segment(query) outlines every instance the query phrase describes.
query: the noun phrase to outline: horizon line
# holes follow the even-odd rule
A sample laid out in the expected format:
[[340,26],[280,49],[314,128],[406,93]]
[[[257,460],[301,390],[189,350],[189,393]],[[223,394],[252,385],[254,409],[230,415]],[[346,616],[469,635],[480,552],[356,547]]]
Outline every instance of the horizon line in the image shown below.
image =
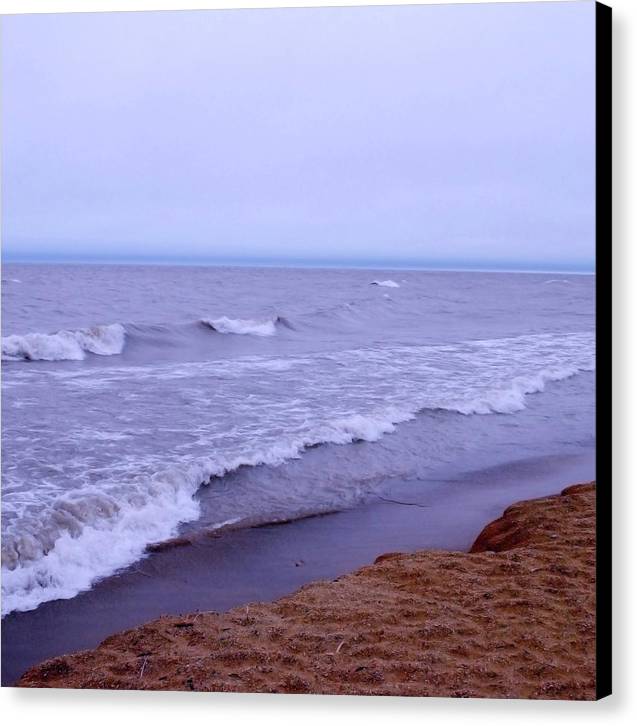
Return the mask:
[[472,272],[588,275],[596,273],[595,264],[578,265],[572,267],[566,264],[555,266],[541,264],[522,266],[510,262],[495,266],[477,263],[457,264],[450,262],[437,263],[431,262],[386,262],[378,260],[367,263],[343,260],[327,261],[290,259],[286,260],[260,258],[239,260],[234,259],[224,260],[189,259],[185,258],[66,258],[58,256],[37,258],[33,257],[15,257],[2,255],[2,264],[103,265],[141,266],[219,267],[246,268],[307,269],[356,269],[397,271],[401,270],[455,272]]

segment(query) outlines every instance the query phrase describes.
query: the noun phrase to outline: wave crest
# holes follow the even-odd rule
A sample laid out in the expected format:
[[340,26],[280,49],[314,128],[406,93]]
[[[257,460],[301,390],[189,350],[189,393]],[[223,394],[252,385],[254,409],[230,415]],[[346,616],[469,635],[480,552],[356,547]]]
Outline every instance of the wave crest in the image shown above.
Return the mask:
[[12,335],[2,338],[2,360],[26,360],[31,361],[40,360],[49,361],[80,360],[84,359],[87,352],[93,354],[106,356],[120,354],[124,348],[125,340],[125,331],[122,325],[117,323],[109,325],[100,325],[89,328],[72,331],[63,330],[52,334],[32,333],[24,335]]
[[466,415],[483,415],[496,413],[503,414],[511,414],[526,409],[526,395],[544,392],[546,383],[561,381],[572,377],[580,372],[591,371],[595,369],[594,360],[589,363],[578,366],[558,366],[545,369],[535,375],[527,376],[518,376],[505,388],[496,388],[490,391],[485,395],[461,402],[455,402],[447,406],[440,407]]
[[390,279],[382,281],[375,280],[370,283],[372,285],[391,288],[398,288],[401,286],[394,281]]
[[265,337],[275,335],[276,331],[276,323],[280,322],[279,318],[262,321],[257,321],[246,319],[234,319],[223,316],[216,319],[201,319],[202,323],[216,332],[224,334],[251,335]]
[[221,455],[200,458],[181,465],[174,465],[148,477],[139,477],[133,490],[124,496],[117,486],[100,491],[85,489],[61,496],[37,522],[23,522],[19,528],[4,535],[2,545],[2,614],[33,609],[43,602],[55,599],[68,599],[89,588],[99,579],[129,565],[143,556],[149,543],[166,541],[175,535],[179,524],[197,519],[200,507],[194,496],[199,488],[243,466],[277,465],[298,457],[309,447],[327,443],[344,445],[357,441],[374,441],[395,430],[395,424],[414,417],[411,413],[391,408],[368,415],[355,415],[336,419],[305,433],[256,449],[248,455],[225,457]]

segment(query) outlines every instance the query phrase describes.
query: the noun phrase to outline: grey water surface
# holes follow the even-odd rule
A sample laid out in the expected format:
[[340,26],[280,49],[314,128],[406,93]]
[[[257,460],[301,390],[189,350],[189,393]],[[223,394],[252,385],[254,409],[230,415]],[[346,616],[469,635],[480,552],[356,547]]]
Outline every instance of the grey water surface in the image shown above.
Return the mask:
[[44,602],[73,596],[144,556],[147,546],[183,534],[291,520],[313,514],[343,510],[382,496],[393,479],[424,487],[428,481],[528,457],[576,455],[594,448],[594,276],[554,274],[149,266],[4,264],[2,275],[3,613],[32,609]]

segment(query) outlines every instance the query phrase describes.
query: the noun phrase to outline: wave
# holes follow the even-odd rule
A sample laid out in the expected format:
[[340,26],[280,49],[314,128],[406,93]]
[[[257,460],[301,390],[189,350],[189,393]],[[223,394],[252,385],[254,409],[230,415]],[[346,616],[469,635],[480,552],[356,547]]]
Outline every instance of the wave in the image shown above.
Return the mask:
[[2,338],[2,360],[50,361],[83,360],[87,353],[105,356],[116,355],[121,353],[124,347],[125,339],[125,329],[120,323],[108,325],[100,325],[90,328],[71,331],[63,330],[53,334],[32,333],[24,335],[12,335]]
[[107,356],[122,354],[127,339],[150,346],[166,345],[187,345],[187,336],[193,332],[197,326],[219,333],[263,337],[274,336],[279,326],[294,330],[294,326],[283,316],[260,321],[248,319],[235,319],[224,316],[215,319],[203,318],[195,323],[157,324],[117,323],[76,330],[64,330],[48,334],[36,332],[23,335],[10,335],[2,338],[2,361],[83,361],[87,354]]
[[248,319],[234,319],[224,316],[216,319],[202,319],[200,322],[205,326],[210,328],[216,332],[224,334],[249,335],[265,337],[275,335],[277,325],[281,324],[291,329],[291,326],[287,320],[281,316],[263,321],[256,321]]
[[374,441],[395,429],[395,423],[413,418],[413,413],[390,411],[383,414],[369,416],[355,415],[337,419],[305,435],[280,441],[245,456],[203,458],[183,466],[175,465],[149,477],[140,477],[127,490],[117,487],[100,490],[86,488],[60,497],[31,529],[21,526],[18,531],[5,533],[2,544],[2,614],[30,610],[49,600],[70,598],[92,586],[96,581],[142,558],[148,545],[173,538],[179,524],[195,520],[199,514],[199,506],[194,496],[199,488],[243,466],[279,465],[290,459],[298,458],[305,449],[324,443],[344,444],[360,441]]
[[382,281],[375,280],[370,283],[372,285],[391,288],[398,288],[401,286],[394,281],[390,279]]
[[[403,406],[385,406],[366,413],[354,413],[313,425],[306,431],[287,434],[267,443],[250,442],[249,453],[208,456],[196,459],[184,458],[151,476],[139,476],[131,481],[98,489],[92,486],[61,496],[36,518],[16,521],[3,537],[2,550],[3,615],[15,610],[31,610],[43,602],[55,599],[67,599],[93,586],[96,581],[132,564],[147,554],[148,545],[169,540],[177,535],[179,525],[199,518],[198,490],[240,467],[265,465],[278,466],[291,459],[299,458],[306,449],[324,444],[344,445],[359,441],[374,442],[395,431],[396,425],[414,419],[420,412],[444,410],[464,415],[508,414],[525,409],[527,396],[542,391],[548,382],[566,379],[582,371],[594,370],[593,356],[577,365],[555,365],[528,376],[518,376],[506,382],[496,382],[477,395]],[[317,512],[304,510],[288,515],[293,518],[329,510],[330,503],[325,501]],[[249,526],[250,521],[232,523],[236,526]],[[260,523],[268,521],[266,512]]]
[[530,394],[538,393],[545,390],[546,383],[559,381],[567,379],[581,372],[594,370],[594,361],[587,365],[580,366],[558,366],[545,369],[535,375],[529,376],[521,376],[514,378],[508,386],[490,391],[485,395],[464,401],[459,401],[439,408],[467,415],[477,414],[482,415],[495,413],[504,414],[513,414],[526,408],[526,397]]

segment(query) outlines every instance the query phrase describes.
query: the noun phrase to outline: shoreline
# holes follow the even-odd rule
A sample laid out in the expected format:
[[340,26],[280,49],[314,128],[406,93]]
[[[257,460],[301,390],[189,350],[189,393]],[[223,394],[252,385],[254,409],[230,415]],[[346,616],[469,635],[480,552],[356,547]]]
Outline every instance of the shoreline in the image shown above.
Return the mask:
[[486,523],[497,517],[512,501],[549,495],[561,489],[565,481],[586,481],[594,478],[595,460],[594,450],[574,456],[549,456],[522,460],[421,482],[397,478],[386,492],[387,498],[418,503],[424,506],[403,506],[380,500],[338,512],[288,522],[227,532],[223,536],[152,554],[119,573],[95,583],[92,588],[70,599],[46,602],[34,610],[9,614],[2,621],[2,686],[12,686],[29,667],[62,654],[93,648],[110,635],[142,624],[163,615],[199,611],[225,611],[254,601],[273,601],[315,581],[337,578],[372,562],[376,557],[389,551],[411,552],[424,549],[467,550]]
[[417,502],[424,506],[402,506],[380,500],[348,510],[277,524],[234,531],[187,546],[154,553],[70,599],[46,602],[33,611],[11,613],[2,620],[2,686],[12,686],[29,667],[58,655],[96,647],[104,638],[168,614],[213,610],[224,611],[256,601],[273,601],[315,581],[337,578],[372,562],[387,551],[413,551],[428,549],[467,551],[485,524],[497,517],[513,501],[550,495],[562,488],[565,481],[589,481],[594,475],[594,451],[576,456],[551,456],[517,461],[438,480],[428,480],[417,486],[415,482],[397,479],[385,495],[396,500]]
[[56,658],[30,669],[16,685],[23,687],[92,688],[297,693],[563,699],[590,700],[595,698],[595,483],[569,486],[560,494],[509,505],[502,516],[483,529],[469,552],[420,551],[413,553],[385,553],[372,564],[328,582],[315,582],[273,603],[255,603],[223,613],[199,612],[184,616],[167,616],[108,638],[96,649]]

